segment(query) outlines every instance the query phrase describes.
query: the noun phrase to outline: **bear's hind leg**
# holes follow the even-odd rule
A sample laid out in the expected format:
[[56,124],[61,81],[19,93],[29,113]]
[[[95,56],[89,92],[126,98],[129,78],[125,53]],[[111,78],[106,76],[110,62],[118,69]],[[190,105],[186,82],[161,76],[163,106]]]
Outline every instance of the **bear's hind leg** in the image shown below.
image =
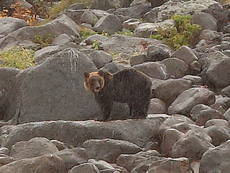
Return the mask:
[[138,103],[134,103],[131,111],[132,113],[131,118],[136,119],[143,119],[147,117],[147,114],[149,105],[149,101],[150,100],[146,101],[143,103],[142,101],[142,104]]

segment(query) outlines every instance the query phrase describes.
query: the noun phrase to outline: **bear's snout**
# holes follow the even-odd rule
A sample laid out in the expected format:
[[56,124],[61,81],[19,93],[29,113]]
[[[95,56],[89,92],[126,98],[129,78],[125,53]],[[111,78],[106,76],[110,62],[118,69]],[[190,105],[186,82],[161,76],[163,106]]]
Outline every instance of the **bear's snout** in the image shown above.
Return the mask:
[[94,93],[98,93],[100,91],[101,87],[99,82],[95,82],[94,85]]

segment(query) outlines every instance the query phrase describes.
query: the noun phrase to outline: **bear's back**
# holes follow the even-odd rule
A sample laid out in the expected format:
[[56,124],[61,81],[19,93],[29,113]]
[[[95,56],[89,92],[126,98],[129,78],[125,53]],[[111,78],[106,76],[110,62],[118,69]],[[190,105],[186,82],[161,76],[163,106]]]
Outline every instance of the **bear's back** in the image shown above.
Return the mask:
[[148,76],[147,76],[144,74],[143,73],[131,68],[116,72],[113,76],[114,98],[115,101],[122,102],[127,102],[131,99],[137,99],[143,97],[148,97],[151,93],[151,89],[152,83]]

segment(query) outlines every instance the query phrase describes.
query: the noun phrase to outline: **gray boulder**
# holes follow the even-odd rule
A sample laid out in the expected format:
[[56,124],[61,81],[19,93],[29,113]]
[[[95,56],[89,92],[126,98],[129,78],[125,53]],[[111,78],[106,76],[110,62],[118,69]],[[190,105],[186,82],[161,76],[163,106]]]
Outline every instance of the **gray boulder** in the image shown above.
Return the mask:
[[72,43],[67,43],[60,45],[48,46],[43,48],[36,51],[34,55],[34,59],[35,63],[39,63],[41,62],[52,55],[56,54],[58,52],[63,50],[67,48],[75,48],[78,46],[75,43],[71,42]]
[[135,154],[141,151],[142,149],[136,145],[127,141],[118,140],[108,139],[100,139],[102,140],[96,139],[92,139],[85,141],[82,145],[86,150],[87,154],[89,158],[93,158],[99,160],[104,160],[110,163],[114,163],[120,154]]
[[76,166],[74,166],[71,170],[70,169],[68,173],[78,173],[82,172],[83,173],[83,172],[92,173],[100,173],[99,169],[92,163],[83,163],[83,164]]
[[192,108],[190,112],[190,115],[193,120],[196,121],[198,116],[199,116],[201,111],[206,110],[208,110],[212,108],[208,106],[203,104],[198,104]]
[[149,46],[148,47],[146,61],[154,62],[157,61],[161,61],[165,59],[170,58],[170,56],[169,52],[168,52],[161,48],[154,45],[151,45]]
[[59,14],[59,16],[64,15],[68,16],[71,20],[72,20],[78,25],[82,24],[81,23],[81,17],[85,10],[86,9],[71,9],[71,6],[70,8],[63,11]]
[[40,172],[53,173],[57,173],[57,169],[60,172],[66,172],[67,170],[64,164],[64,161],[59,157],[55,155],[52,155],[48,154],[42,156],[33,158],[23,159],[16,161],[10,163],[6,165],[0,167],[0,172],[3,173],[11,173],[18,172],[16,173],[34,172]]
[[188,73],[188,65],[182,60],[175,58],[166,58],[168,59],[164,59],[161,63],[162,63],[166,66],[168,75],[171,77],[169,78],[180,78],[184,76],[184,75]]
[[136,5],[125,8],[120,8],[116,9],[113,13],[116,15],[120,15],[129,17],[130,18],[134,18],[138,19],[142,18],[145,13],[151,10],[151,6],[148,4],[142,3],[137,5]]
[[221,32],[220,34],[219,32],[207,29],[203,30],[202,30],[199,36],[199,40],[205,40],[207,43],[212,44],[212,43],[217,44],[220,40],[221,36]]
[[165,102],[167,108],[168,107],[172,104],[172,103],[182,92],[191,88],[192,87],[191,82],[183,79],[169,79],[162,82],[162,83],[158,85],[156,89],[154,90],[153,95],[158,98]]
[[225,120],[226,118],[229,122],[230,118],[230,107],[224,114]]
[[147,63],[137,64],[139,65],[134,65],[133,68],[138,70],[144,73],[148,76],[152,78],[163,79],[167,79],[168,77],[165,65],[157,62],[145,62]]
[[8,148],[4,147],[1,147],[0,150],[0,154],[9,155],[10,152]]
[[192,19],[192,23],[195,24],[196,24],[200,25],[202,29],[216,30],[215,31],[217,30],[217,20],[211,15],[210,14],[201,12],[202,13],[198,13],[194,15],[193,15]]
[[212,139],[212,143],[214,146],[218,146],[230,139],[230,129],[226,126],[211,126],[209,127],[204,129],[207,133]]
[[17,102],[15,101],[17,97],[17,92],[19,85],[17,84],[17,80],[16,76],[20,71],[19,69],[13,68],[4,67],[0,68],[0,96],[0,117],[1,119],[6,121],[10,120],[14,116],[17,105]]
[[181,123],[191,124],[195,124],[196,123],[189,118],[185,116],[181,115],[174,115],[176,116],[171,116],[167,117],[167,118],[161,125],[159,131],[160,129],[161,135],[163,135],[165,131],[173,126],[173,125]]
[[171,105],[168,110],[169,114],[182,113],[180,114],[188,115],[191,109],[198,104],[203,104],[210,105],[214,103],[215,101],[215,96],[213,92],[205,88],[191,88],[181,93]]
[[150,12],[151,16],[148,16],[148,18],[156,19],[159,21],[163,21],[168,19],[168,16],[172,16],[175,14],[189,15],[198,13],[208,9],[211,5],[214,9],[220,8],[213,5],[218,4],[220,4],[219,3],[213,0],[187,0],[185,1],[170,1],[166,2],[162,5],[158,7],[153,8]]
[[64,45],[74,41],[75,40],[66,34],[61,34],[59,35],[53,39],[52,44],[53,45]]
[[23,78],[18,96],[19,105],[18,110],[21,113],[17,121],[21,123],[34,121],[55,120],[61,119],[68,120],[83,120],[96,118],[96,114],[100,113],[100,110],[92,94],[85,90],[83,83],[84,83],[84,76],[83,74],[86,70],[87,72],[96,71],[97,69],[89,58],[84,54],[75,49],[66,49],[48,58],[38,65],[22,72],[17,75],[17,78]]
[[51,155],[57,156],[63,160],[65,169],[68,170],[77,165],[84,163],[88,160],[88,157],[86,152],[84,148],[77,147],[75,148],[69,149],[65,149],[54,153]]
[[140,54],[138,55],[134,55],[130,57],[130,65],[133,66],[135,65],[144,63],[146,59],[146,55],[144,54]]
[[143,23],[137,26],[134,31],[134,35],[138,37],[142,37],[147,38],[151,35],[157,34],[158,32],[158,28],[161,27],[163,29],[165,29],[169,27],[173,27],[175,25],[173,20],[169,19],[170,20],[166,20],[162,22],[156,23]]
[[12,157],[16,160],[24,159],[27,158],[31,158],[41,156],[45,154],[51,154],[58,151],[57,147],[48,140],[49,139],[43,138],[34,138],[28,141],[24,141],[18,142],[13,145],[11,150],[10,155]]
[[223,119],[210,119],[212,120],[208,120],[205,124],[205,127],[215,126],[219,127],[220,126],[224,126],[228,127],[229,124],[227,120]]
[[195,54],[192,49],[187,46],[181,46],[179,49],[172,54],[172,57],[177,58],[184,61],[187,65],[189,65],[193,62],[198,60],[197,56]]
[[208,55],[208,63],[206,68],[207,70],[205,74],[205,76],[212,87],[219,88],[223,88],[230,85],[230,75],[228,75],[230,72],[229,66],[230,64],[230,58],[220,52],[213,52]]
[[0,160],[0,167],[4,165],[8,164],[16,160],[13,159],[15,158],[5,155],[1,155]]
[[205,125],[206,122],[211,119],[224,119],[224,118],[223,114],[219,111],[215,109],[204,109],[206,110],[202,110],[200,111],[198,116],[196,120],[196,124],[201,125],[199,126]]
[[93,26],[98,20],[97,16],[91,11],[87,10],[85,10],[80,19],[81,21],[81,23],[85,23],[89,24]]
[[203,128],[197,125],[185,122],[180,122],[182,123],[178,123],[171,126],[172,129],[175,129],[183,133],[187,133],[190,129],[191,130],[195,132],[198,133],[209,142],[212,142],[212,140],[210,136],[205,132]]
[[202,173],[210,173],[217,172],[228,173],[230,169],[229,160],[230,156],[230,140],[228,140],[228,141],[224,143],[217,147],[209,149],[209,150],[204,153],[201,159],[200,167],[199,172]]
[[158,173],[162,172],[167,173],[191,173],[193,172],[190,166],[189,161],[187,158],[182,157],[180,158],[168,158],[157,161],[151,164],[148,171],[145,173]]
[[172,151],[172,148],[177,141],[185,135],[185,134],[175,129],[170,128],[166,130],[163,136],[161,146],[160,146],[162,154],[165,156],[170,156]]
[[147,48],[149,45],[153,45],[151,44],[158,46],[156,45],[162,44],[161,41],[153,39],[147,38],[140,38],[129,36],[124,35],[120,35],[116,34],[118,35],[113,35],[112,37],[105,40],[101,42],[100,48],[105,51],[109,53],[114,52],[118,52],[130,55],[132,55],[139,52],[143,49]]
[[111,55],[106,52],[102,51],[95,51],[89,55],[91,56],[90,57],[95,65],[98,69],[102,68],[102,67],[111,62],[112,62],[112,58]]
[[129,6],[131,2],[128,0],[122,0],[118,1],[114,0],[93,0],[90,5],[89,8],[96,9],[107,10],[113,8],[117,9],[118,8],[127,7]]
[[108,38],[105,36],[97,34],[87,37],[87,39],[83,41],[88,45],[90,45],[91,43],[91,45],[95,42],[102,42],[107,40]]
[[148,114],[163,114],[167,113],[167,111],[165,103],[161,100],[157,98],[152,98],[150,101],[148,112]]
[[188,158],[190,162],[200,160],[204,152],[205,152],[211,148],[215,147],[207,140],[207,139],[203,137],[203,134],[198,131],[194,130],[189,130],[186,134],[179,139],[174,145],[172,149],[172,156],[175,157],[184,157]]
[[[125,140],[135,144],[141,147],[143,147],[159,133],[158,129],[161,124],[166,118],[160,114],[159,116],[142,120],[133,120],[113,121],[109,122],[87,121],[50,121],[38,122],[22,124],[16,126],[8,127],[7,132],[1,136],[2,146],[6,146],[7,148],[11,148],[11,146],[17,142],[22,141],[26,141],[31,139],[35,137],[45,137],[48,139],[55,139],[69,144],[75,146],[81,146],[84,141],[91,139],[99,139],[108,138],[112,139]],[[0,130],[6,130],[3,126]]]
[[14,31],[9,34],[3,38],[0,39],[0,48],[3,49],[3,48],[7,49],[17,45],[24,40],[29,40],[35,42],[36,40],[35,36],[43,38],[41,39],[44,39],[48,37],[50,37],[50,39],[53,39],[61,34],[66,34],[75,38],[75,39],[79,39],[80,37],[80,33],[77,24],[68,17],[65,15],[63,15],[58,18],[45,25],[37,26],[27,26]]
[[0,20],[1,29],[0,34],[0,38],[1,38],[14,31],[18,29],[23,27],[28,26],[27,22],[24,21],[24,20],[16,18],[10,17],[1,17]]
[[122,65],[113,61],[111,62],[107,64],[106,63],[104,67],[103,65],[103,67],[98,70],[101,70],[107,71],[111,73],[112,73],[112,74],[122,70],[126,68]]
[[122,23],[120,19],[115,15],[110,14],[108,15],[107,15],[99,19],[96,23],[93,28],[94,30],[100,33],[105,32],[109,34],[110,35],[114,34],[114,33],[122,30]]
[[202,77],[198,76],[190,75],[186,75],[181,78],[184,79],[188,80],[192,82],[192,85],[198,86],[196,85],[202,85],[203,84],[203,80]]

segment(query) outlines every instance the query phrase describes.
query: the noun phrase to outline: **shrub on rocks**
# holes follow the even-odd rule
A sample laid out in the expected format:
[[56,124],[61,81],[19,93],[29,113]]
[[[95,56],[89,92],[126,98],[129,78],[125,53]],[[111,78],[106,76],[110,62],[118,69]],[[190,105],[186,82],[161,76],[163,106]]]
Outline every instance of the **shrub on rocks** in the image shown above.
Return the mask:
[[164,43],[174,49],[178,49],[183,45],[189,46],[194,46],[196,43],[197,38],[201,28],[199,25],[195,24],[191,24],[191,17],[193,16],[188,16],[176,15],[172,18],[175,22],[175,26],[173,27],[169,27],[166,29],[165,29],[161,27],[158,28],[158,34],[150,36],[153,38],[163,40]]

